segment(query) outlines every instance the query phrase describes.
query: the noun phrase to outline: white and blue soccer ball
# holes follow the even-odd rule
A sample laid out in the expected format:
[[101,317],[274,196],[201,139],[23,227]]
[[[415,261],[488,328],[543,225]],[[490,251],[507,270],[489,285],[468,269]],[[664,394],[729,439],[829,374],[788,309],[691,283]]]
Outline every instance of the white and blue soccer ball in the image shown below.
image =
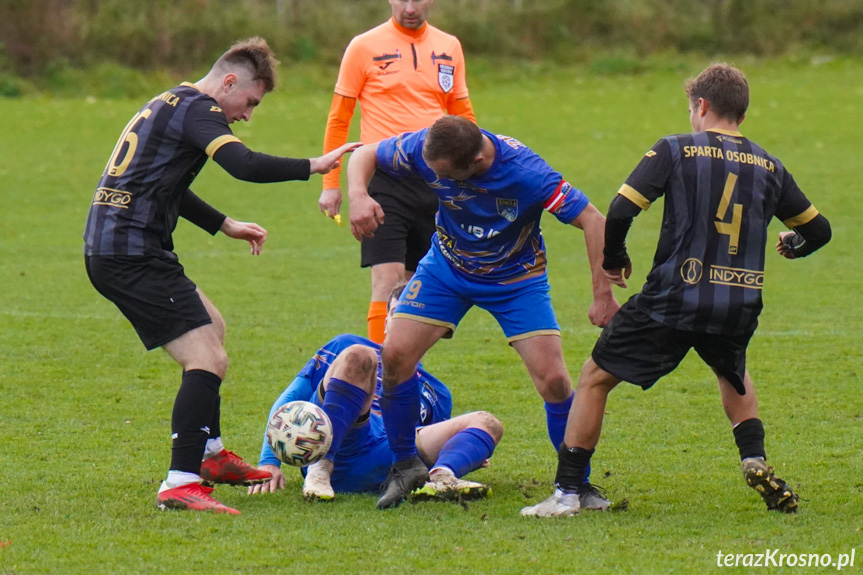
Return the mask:
[[329,450],[333,437],[333,427],[328,415],[318,406],[308,401],[294,401],[286,404],[277,410],[267,424],[267,438],[269,445],[279,460],[288,465],[301,467],[310,465],[322,459]]

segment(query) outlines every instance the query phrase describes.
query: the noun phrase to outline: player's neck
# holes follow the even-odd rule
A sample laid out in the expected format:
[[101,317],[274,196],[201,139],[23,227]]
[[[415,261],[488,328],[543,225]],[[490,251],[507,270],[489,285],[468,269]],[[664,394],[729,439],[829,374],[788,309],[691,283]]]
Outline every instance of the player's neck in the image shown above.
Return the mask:
[[482,152],[483,160],[479,169],[475,175],[480,176],[486,173],[490,169],[494,162],[496,155],[496,149],[494,144],[487,135],[483,134],[483,141]]
[[738,133],[740,124],[738,122],[724,118],[714,116],[706,119],[702,124],[702,131],[720,131]]
[[427,21],[422,24],[418,29],[412,29],[401,26],[394,18],[391,18],[391,22],[396,29],[397,30],[402,33],[413,38],[419,38],[424,35],[428,27]]

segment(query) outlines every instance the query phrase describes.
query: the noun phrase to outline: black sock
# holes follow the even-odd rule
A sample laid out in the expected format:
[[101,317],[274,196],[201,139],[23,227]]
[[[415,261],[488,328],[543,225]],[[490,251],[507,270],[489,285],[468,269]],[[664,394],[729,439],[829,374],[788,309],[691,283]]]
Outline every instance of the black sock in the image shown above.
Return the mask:
[[210,430],[209,437],[213,439],[221,437],[220,418],[220,410],[221,396],[216,396],[214,404],[214,411],[212,419],[210,426]]
[[739,450],[741,460],[752,457],[760,457],[766,459],[766,455],[764,445],[765,432],[761,420],[757,418],[753,418],[741,422],[733,428],[734,438]]
[[218,396],[221,379],[213,373],[203,370],[190,370],[183,373],[182,383],[176,397],[172,413],[172,453],[170,470],[199,474],[201,462],[212,423],[214,406]]
[[581,448],[568,448],[561,442],[558,453],[558,467],[555,482],[557,486],[565,491],[577,491],[584,481],[585,470],[590,463],[591,457],[595,450],[588,450]]

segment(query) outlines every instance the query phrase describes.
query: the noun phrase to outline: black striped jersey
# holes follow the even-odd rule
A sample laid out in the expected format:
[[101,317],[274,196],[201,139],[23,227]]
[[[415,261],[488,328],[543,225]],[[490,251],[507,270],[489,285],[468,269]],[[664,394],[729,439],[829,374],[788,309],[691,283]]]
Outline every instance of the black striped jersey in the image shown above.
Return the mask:
[[779,160],[737,132],[712,130],[705,132],[669,136],[660,140],[649,150],[618,192],[645,211],[658,197],[665,196],[663,222],[652,268],[638,297],[639,306],[656,321],[676,329],[713,334],[738,335],[754,331],[762,305],[762,291],[768,223],[775,216],[791,228],[810,222],[818,213]]
[[224,144],[239,141],[233,134],[222,111],[212,97],[199,91],[194,84],[184,83],[149,101],[129,122],[122,133],[106,166],[92,200],[84,234],[86,255],[162,255],[173,250],[172,233],[176,226],[182,197],[207,160]]

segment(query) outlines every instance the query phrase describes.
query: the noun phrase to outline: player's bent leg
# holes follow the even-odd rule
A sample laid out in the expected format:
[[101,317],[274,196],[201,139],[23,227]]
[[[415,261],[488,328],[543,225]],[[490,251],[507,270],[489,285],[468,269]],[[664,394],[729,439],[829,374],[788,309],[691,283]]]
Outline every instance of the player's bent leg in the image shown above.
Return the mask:
[[420,405],[419,379],[416,374],[416,366],[422,355],[449,329],[412,320],[396,318],[392,320],[381,354],[383,369],[383,390],[380,400],[384,425],[394,462],[384,486],[383,493],[376,506],[381,509],[395,507],[405,500],[411,491],[423,485],[428,479],[428,469],[417,454],[415,439],[415,426],[419,419]]
[[551,496],[539,504],[522,509],[522,515],[545,517],[577,515],[581,509],[606,510],[610,508],[611,503],[600,488],[584,480],[584,474],[589,467],[591,458],[600,435],[603,416],[608,394],[621,380],[600,368],[589,358],[585,363],[581,372],[567,426],[564,441],[558,452],[558,467],[555,480],[555,490]]
[[487,412],[473,412],[417,430],[417,444],[419,452],[429,462],[433,462],[429,480],[424,486],[412,492],[411,501],[433,500],[464,501],[482,498],[491,494],[491,488],[481,483],[460,479],[466,474],[481,467],[492,455],[495,447],[503,435],[503,427],[493,415]]
[[334,466],[333,460],[324,459],[308,467],[302,491],[304,499],[308,501],[330,502],[334,499],[335,495],[334,491],[331,485],[331,478]]

